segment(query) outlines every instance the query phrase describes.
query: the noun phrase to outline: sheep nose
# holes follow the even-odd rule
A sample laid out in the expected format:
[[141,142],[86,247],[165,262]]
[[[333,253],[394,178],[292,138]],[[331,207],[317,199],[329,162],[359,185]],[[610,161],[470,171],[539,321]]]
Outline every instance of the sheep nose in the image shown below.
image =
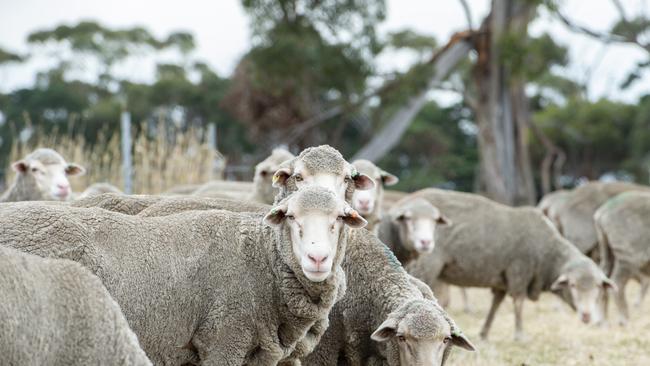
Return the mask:
[[429,248],[427,247],[431,246],[432,241],[429,239],[421,239],[420,242],[421,246],[425,248]]
[[370,202],[369,199],[359,199],[358,202],[359,206],[364,208],[369,206]]
[[584,323],[589,323],[591,318],[590,313],[585,313],[581,314],[581,319],[583,322]]
[[329,256],[323,255],[315,255],[309,254],[308,257],[317,267],[321,265],[328,257]]
[[59,183],[58,185],[57,183],[57,188],[61,189],[62,190],[67,190],[69,188],[69,184],[67,184]]

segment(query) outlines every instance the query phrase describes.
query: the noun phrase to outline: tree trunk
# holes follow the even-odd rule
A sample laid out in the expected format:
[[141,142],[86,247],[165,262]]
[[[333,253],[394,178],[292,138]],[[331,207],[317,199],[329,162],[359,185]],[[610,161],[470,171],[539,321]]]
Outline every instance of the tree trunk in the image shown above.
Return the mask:
[[493,0],[491,14],[483,26],[484,30],[477,42],[478,59],[473,72],[473,76],[478,95],[475,109],[479,131],[478,139],[480,154],[480,185],[488,196],[502,203],[513,205],[535,203],[535,190],[529,154],[528,137],[529,116],[528,99],[525,94],[525,80],[513,77],[508,69],[503,66],[501,50],[501,39],[507,32],[527,32],[527,26],[534,8],[526,2],[513,0]]

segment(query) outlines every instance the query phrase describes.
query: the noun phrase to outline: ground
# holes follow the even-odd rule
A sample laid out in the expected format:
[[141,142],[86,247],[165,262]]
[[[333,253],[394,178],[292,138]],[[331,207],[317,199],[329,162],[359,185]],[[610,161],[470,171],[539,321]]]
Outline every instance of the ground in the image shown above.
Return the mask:
[[472,309],[470,314],[463,313],[458,288],[451,288],[452,296],[449,312],[477,348],[478,352],[453,351],[448,366],[540,366],[544,365],[589,366],[635,366],[650,365],[650,296],[647,297],[640,308],[634,306],[639,289],[636,283],[632,283],[627,286],[628,300],[630,304],[630,323],[624,328],[618,325],[618,312],[612,303],[609,310],[610,325],[605,327],[589,326],[584,325],[570,308],[560,304],[558,298],[550,294],[543,295],[538,302],[526,302],[524,308],[524,328],[527,339],[521,342],[513,341],[514,329],[514,318],[511,298],[505,301],[497,314],[488,341],[481,341],[478,335],[490,303],[491,293],[484,289],[469,289],[468,294]]

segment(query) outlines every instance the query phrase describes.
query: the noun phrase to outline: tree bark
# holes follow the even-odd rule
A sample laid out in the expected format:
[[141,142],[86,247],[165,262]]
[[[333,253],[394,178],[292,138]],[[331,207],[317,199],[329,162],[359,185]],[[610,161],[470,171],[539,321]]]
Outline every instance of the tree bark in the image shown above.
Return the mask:
[[503,64],[501,48],[502,37],[510,32],[527,32],[527,26],[534,8],[526,2],[511,0],[493,0],[491,13],[483,26],[484,31],[476,44],[478,59],[473,71],[473,76],[478,96],[475,111],[479,129],[480,175],[481,185],[486,195],[500,202],[511,205],[524,204],[533,204],[535,200],[535,190],[529,154],[528,129],[530,117],[527,98],[525,92],[525,81],[521,77],[515,78]]
[[455,34],[448,44],[436,54],[430,62],[435,71],[433,76],[427,84],[427,87],[410,97],[407,101],[391,118],[374,137],[357,152],[351,160],[362,159],[366,159],[372,161],[378,161],[397,145],[408,128],[416,116],[428,101],[427,93],[445,79],[448,74],[455,68],[458,63],[464,59],[472,48],[469,38],[470,34],[470,33]]

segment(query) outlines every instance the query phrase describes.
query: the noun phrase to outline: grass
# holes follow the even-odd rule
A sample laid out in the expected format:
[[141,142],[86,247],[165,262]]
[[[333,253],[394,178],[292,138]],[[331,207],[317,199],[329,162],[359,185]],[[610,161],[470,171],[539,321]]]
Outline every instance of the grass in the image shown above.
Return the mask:
[[[491,292],[485,289],[472,289],[468,291],[472,311],[469,315],[461,311],[462,302],[457,289],[452,288],[452,299],[449,312],[477,348],[478,352],[468,352],[457,350],[453,352],[448,363],[452,366],[505,366],[509,365],[516,366],[560,365],[573,366],[633,366],[650,365],[650,298],[646,298],[641,308],[630,307],[631,316],[630,323],[624,328],[617,324],[618,312],[610,303],[610,325],[602,327],[584,325],[570,308],[560,304],[558,298],[550,294],[544,294],[538,302],[526,302],[524,306],[524,328],[527,339],[521,342],[513,341],[514,329],[514,319],[512,302],[509,298],[504,302],[496,316],[488,341],[481,341],[478,335],[491,301]],[[635,282],[628,286],[628,301],[632,303],[637,298],[639,288]]]

